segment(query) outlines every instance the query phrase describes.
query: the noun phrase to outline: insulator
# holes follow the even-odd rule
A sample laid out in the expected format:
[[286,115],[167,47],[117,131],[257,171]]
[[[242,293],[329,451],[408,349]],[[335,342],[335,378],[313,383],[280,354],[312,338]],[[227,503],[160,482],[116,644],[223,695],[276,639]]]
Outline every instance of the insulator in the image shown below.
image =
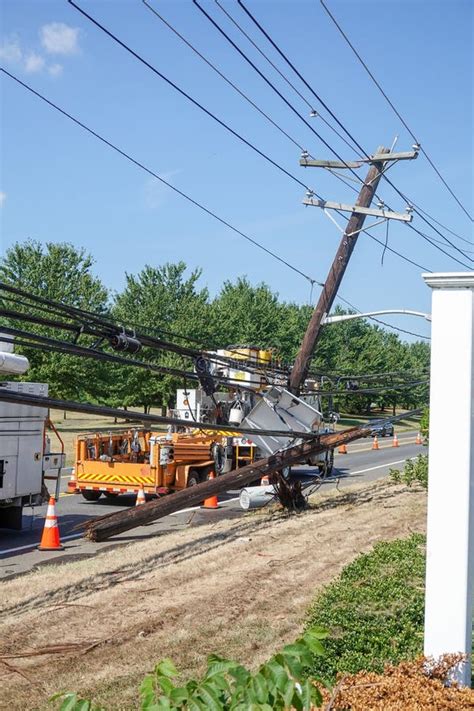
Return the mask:
[[137,338],[129,336],[123,333],[113,335],[109,338],[109,342],[111,346],[114,350],[119,351],[133,353],[137,353],[141,348],[141,343]]

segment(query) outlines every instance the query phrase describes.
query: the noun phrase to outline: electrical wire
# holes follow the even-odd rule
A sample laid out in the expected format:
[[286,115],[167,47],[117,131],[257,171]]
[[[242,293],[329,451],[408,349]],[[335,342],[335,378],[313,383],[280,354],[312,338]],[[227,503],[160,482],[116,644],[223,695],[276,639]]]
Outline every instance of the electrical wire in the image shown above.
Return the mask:
[[[26,348],[49,352],[56,352],[66,355],[81,357],[144,369],[149,371],[181,378],[185,377],[190,379],[199,381],[199,377],[195,372],[154,364],[131,358],[126,358],[91,348],[37,334],[20,329],[2,325],[2,333],[13,337],[16,344]],[[235,390],[239,389],[255,393],[254,389],[242,384],[241,380],[219,375],[213,376],[214,380],[224,388]],[[13,339],[9,339],[0,334],[0,342],[6,342],[11,343]]]
[[[46,408],[83,412],[117,418],[134,419],[144,422],[155,422],[163,424],[189,427],[189,421],[155,415],[136,412],[132,410],[122,410],[101,405],[94,405],[57,399],[49,397],[34,395],[24,392],[17,392],[4,388],[0,382],[0,401],[28,404]],[[263,436],[301,439],[306,440],[314,440],[321,435],[316,432],[306,432],[291,430],[276,430],[242,427],[238,426],[196,422],[196,426],[211,431],[248,434],[252,436],[259,434]],[[409,417],[409,412],[404,415]]]
[[284,174],[302,187],[308,190],[308,186],[261,150],[238,132],[231,127],[211,111],[176,84],[146,60],[138,53],[121,40],[103,25],[85,11],[72,0],[67,0],[70,4],[93,24],[128,52],[136,59],[153,72],[181,95],[202,111],[239,140]]
[[[122,332],[123,328],[120,324],[105,319],[92,312],[83,310],[36,295],[31,295],[23,289],[0,282],[0,292],[5,291],[27,297],[33,303],[23,302],[26,306],[38,308],[35,303],[40,304],[43,312],[53,307],[53,313],[77,319],[76,323],[70,323],[48,319],[44,315],[38,316],[28,311],[27,313],[9,310],[0,305],[0,313],[8,318],[26,321],[33,323],[71,332],[79,335],[84,334],[93,336],[97,338],[108,338]],[[160,350],[169,351],[185,357],[194,358],[203,355],[210,360],[221,364],[227,363],[238,369],[253,373],[258,372],[260,375],[264,367],[271,373],[278,372],[287,373],[287,369],[276,369],[268,366],[268,362],[258,359],[250,367],[247,362],[223,355],[217,355],[186,347],[142,334],[137,334],[134,330],[133,335],[137,337],[141,344]],[[91,326],[84,323],[87,319],[91,320],[96,326]],[[9,297],[2,296],[1,299],[8,301]]]
[[[420,231],[419,234],[424,237],[425,240],[429,242],[434,246],[433,243],[435,243],[440,244],[444,246],[445,242],[447,241],[450,246],[472,261],[471,257],[466,256],[469,254],[474,254],[474,251],[466,250],[466,248],[463,248],[463,250],[461,250],[453,244],[442,235],[444,242],[442,242],[438,240],[433,237],[430,237],[424,233]],[[357,188],[356,188],[348,182],[347,178],[345,178],[337,172],[335,170],[327,169],[325,170],[328,170],[335,177],[342,182],[353,191],[353,192],[358,193],[358,192]],[[420,210],[422,208],[417,207],[413,202],[412,204],[418,209],[416,210]],[[449,229],[444,226],[445,225],[440,225],[444,229]],[[379,197],[377,193],[376,192],[375,195],[378,199]],[[435,218],[430,218],[435,222],[437,221],[433,219]],[[461,263],[464,267],[464,263],[461,262]],[[461,236],[460,239],[464,239]],[[388,247],[384,247],[385,250]],[[438,234],[441,234],[438,232],[437,230]],[[456,233],[454,233],[457,237]],[[467,243],[467,240],[463,240],[466,241]],[[388,224],[388,219],[387,222]],[[445,250],[440,250],[443,251]]]
[[413,132],[386,93],[366,63],[356,49],[340,25],[323,0],[319,0],[322,6],[341,34],[372,80],[394,112],[408,132],[416,144],[420,145],[420,150],[426,158],[446,188],[469,219],[474,223],[474,219],[454,192],[442,175],[426,151],[422,148],[420,143]]
[[[181,191],[136,160],[92,130],[40,94],[2,67],[3,72],[78,124],[137,165],[198,207],[252,243],[308,280],[312,284],[324,285],[305,274],[282,258],[230,224]],[[191,97],[135,52],[92,17],[78,6],[71,0],[67,1],[95,25],[175,89],[231,133],[284,174],[322,200],[322,196],[310,189],[301,181],[255,146],[240,135],[224,122]],[[390,251],[406,261],[426,271],[432,271],[412,261],[393,248],[387,247]],[[316,135],[330,148],[324,140],[293,107],[291,107],[295,112]],[[276,88],[277,92],[289,106],[291,106]],[[374,236],[367,232],[372,240],[379,241]],[[343,163],[345,161],[336,153]],[[346,216],[342,215],[346,220]]]
[[303,101],[311,111],[311,116],[314,117],[318,116],[326,126],[338,136],[351,150],[355,150],[354,148],[341,133],[336,130],[324,117],[316,113],[313,106],[289,79],[281,71],[274,62],[270,59],[250,36],[235,19],[229,13],[218,0],[214,0],[216,4],[227,17],[238,29],[246,38],[258,52],[293,90]]
[[[148,327],[141,324],[133,323],[126,321],[114,319],[110,314],[104,314],[108,320],[113,322],[119,330],[125,326],[135,332],[139,329],[172,336],[176,338],[199,344],[201,350],[218,349],[208,344],[203,346],[202,341],[170,331]],[[9,317],[8,309],[3,309],[1,305],[4,301],[30,309],[32,308],[41,308],[32,303],[4,295],[0,296],[0,314]],[[272,373],[278,372],[286,375],[289,371],[289,366],[284,367],[279,365],[268,365],[268,361],[259,358],[255,358],[255,362],[254,369],[259,371],[265,367],[271,370]],[[61,322],[52,322],[46,323],[43,319],[40,324],[74,332],[82,328]],[[219,360],[223,358],[228,362],[236,363],[232,357],[215,355],[207,353],[212,361]],[[26,320],[23,312],[11,312],[10,317],[14,319]],[[241,355],[243,346],[239,348],[226,347],[225,350],[230,353],[235,353]],[[64,316],[63,311],[51,308],[47,308],[48,313]],[[247,362],[239,359],[239,363],[245,366]],[[34,324],[35,320],[32,318],[27,319]],[[95,331],[88,335],[98,335]],[[0,281],[0,291],[2,291],[2,284]],[[88,315],[92,312],[84,312]],[[248,372],[255,372],[253,369]]]
[[[264,112],[253,102],[232,82],[210,62],[190,43],[161,16],[146,0],[142,0],[145,6],[154,14],[188,46],[229,84],[260,113],[263,115],[275,126],[294,144],[302,150],[302,147],[297,140],[292,137],[279,126]],[[206,109],[202,105],[197,103],[188,95],[185,92],[184,95],[227,129],[230,130],[232,134],[241,140],[263,157],[269,158],[251,143],[250,143],[227,125]],[[147,67],[158,73],[161,78],[166,78],[135,52],[132,50],[114,35],[92,18],[87,13],[83,13],[95,24],[123,47],[133,54],[136,58],[145,63]],[[304,184],[274,161],[269,159],[272,164],[277,167],[294,180],[308,189]],[[216,27],[219,31],[223,32],[219,27],[195,0],[194,1],[197,6]],[[388,249],[401,258],[404,259],[403,255],[385,245],[384,248],[384,252]],[[224,35],[242,55],[246,58],[240,51],[239,49],[225,33],[223,33]],[[224,8],[215,0],[218,5],[229,18],[233,20]],[[430,271],[423,267],[407,259],[413,265],[421,268],[426,271]],[[267,81],[263,74],[261,74],[254,64],[251,63],[254,69]],[[431,240],[428,237],[422,233],[419,234],[429,241]],[[79,11],[84,12],[70,0],[69,0]],[[183,93],[177,86],[171,83],[174,88]],[[320,199],[324,199],[313,191],[312,191]],[[373,238],[374,237],[364,230],[369,237]],[[245,34],[244,30],[237,25],[241,31]],[[274,90],[278,92],[273,85],[270,84]],[[452,256],[442,250],[441,249],[447,256]],[[279,94],[282,99],[286,101],[283,96]],[[311,282],[311,286],[312,288],[315,282]],[[317,134],[321,141],[323,139]],[[308,128],[312,128],[308,123]],[[454,249],[458,248],[453,245]],[[328,143],[327,145],[332,150]],[[361,179],[357,176],[360,181]]]
[[[274,252],[266,248],[256,240],[235,227],[212,211],[177,188],[140,162],[93,130],[15,76],[2,67],[0,67],[1,71],[16,82],[87,132],[140,168],[157,179],[185,199],[233,231],[265,252],[284,265],[310,282],[310,284],[316,284],[322,287],[323,283],[309,276]],[[411,260],[389,246],[389,250],[404,260],[425,271],[430,271],[425,267]],[[381,244],[374,236],[369,234],[372,239]]]
[[208,208],[179,189],[114,144],[48,99],[37,91],[1,66],[0,71],[1,71],[16,82],[70,120],[135,165],[168,187],[176,193],[226,227],[266,253],[273,258],[304,278],[310,283],[315,283],[322,287],[322,283],[314,279],[273,251],[269,249],[256,240],[240,230]]
[[[370,161],[370,157],[368,154],[332,111],[316,91],[312,87],[265,30],[252,14],[245,6],[242,0],[238,0],[238,3],[274,48],[280,55],[314,96],[348,136]],[[406,201],[414,205],[413,201],[411,201],[400,191],[396,187],[390,179],[383,175],[383,179]],[[364,182],[347,164],[331,146],[324,142],[329,149],[341,162],[345,164],[360,182]],[[464,264],[448,253],[443,252],[448,256],[470,270],[469,265]],[[440,235],[455,249],[461,251],[444,236],[444,235]],[[421,219],[430,224],[421,214],[417,212]],[[407,226],[414,229],[413,226],[407,223]],[[470,259],[467,255],[463,253],[466,258]],[[197,0],[192,0],[195,4]],[[420,234],[425,240],[424,235]],[[441,248],[435,247],[441,250]]]
[[305,150],[301,144],[278,124],[264,111],[246,94],[208,59],[189,41],[179,32],[151,5],[146,0],[142,0],[143,4],[166,26],[202,60],[230,86],[246,101],[278,130],[297,147],[302,151]]
[[354,374],[341,375],[335,376],[340,380],[368,380],[385,378],[389,377],[391,378],[396,377],[400,378],[406,376],[412,377],[415,376],[424,376],[428,375],[429,371],[422,370],[420,371],[393,371],[376,373]]
[[[342,163],[346,165],[359,181],[364,185],[364,182],[339,154],[325,140],[299,113],[294,107],[268,79],[222,29],[218,24],[199,4],[197,0],[193,0],[193,2],[203,14],[211,23],[252,67],[259,75],[297,116]],[[396,250],[387,246],[386,249],[392,252],[409,263],[425,271],[432,271],[421,265],[406,257]],[[464,266],[468,266],[461,262],[451,255],[435,245],[434,246],[438,249],[450,257]],[[375,237],[365,230],[360,231],[364,232],[373,240],[380,243]],[[314,194],[321,200],[323,200],[318,194],[310,190]],[[347,219],[340,211],[336,210],[338,214]],[[419,235],[426,239],[422,233]],[[72,0],[67,1],[72,2]]]
[[[368,388],[360,388],[352,390],[319,390],[315,393],[319,396],[341,396],[341,397],[380,393],[381,392],[388,392],[404,390],[408,388],[427,385],[429,384],[429,380],[421,380],[400,384]],[[303,394],[314,394],[314,391],[310,391]]]

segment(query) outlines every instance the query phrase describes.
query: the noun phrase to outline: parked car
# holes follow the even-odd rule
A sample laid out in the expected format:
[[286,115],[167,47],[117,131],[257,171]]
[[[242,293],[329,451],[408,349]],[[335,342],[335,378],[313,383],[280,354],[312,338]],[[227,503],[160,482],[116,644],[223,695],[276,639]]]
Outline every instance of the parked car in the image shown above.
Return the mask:
[[392,423],[388,422],[389,423],[384,423],[374,424],[369,435],[373,437],[377,435],[378,437],[393,436],[394,434],[394,427]]

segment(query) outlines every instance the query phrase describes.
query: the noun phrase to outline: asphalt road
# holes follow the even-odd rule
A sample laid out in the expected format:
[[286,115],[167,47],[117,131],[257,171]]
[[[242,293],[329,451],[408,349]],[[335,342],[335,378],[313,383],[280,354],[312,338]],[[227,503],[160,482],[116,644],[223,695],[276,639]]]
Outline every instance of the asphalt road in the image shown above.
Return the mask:
[[[124,533],[109,541],[100,544],[85,541],[76,527],[87,519],[124,509],[134,504],[134,497],[121,496],[115,501],[109,501],[103,497],[97,502],[86,502],[81,495],[73,495],[66,492],[68,476],[62,478],[61,492],[57,506],[61,541],[65,547],[63,551],[43,552],[35,550],[41,537],[46,509],[46,505],[33,509],[24,509],[23,531],[0,530],[0,579],[22,573],[35,566],[60,560],[68,560],[72,557],[92,555],[106,547],[121,544],[193,525],[197,525],[224,518],[237,517],[243,514],[238,501],[238,491],[232,491],[219,498],[219,510],[205,510],[198,507],[183,510],[145,526]],[[369,482],[387,475],[391,467],[401,468],[405,460],[425,451],[424,447],[415,444],[416,433],[410,432],[398,435],[400,448],[393,448],[391,438],[379,439],[380,450],[372,451],[372,439],[360,440],[349,445],[347,455],[336,454],[334,473],[322,485],[322,491],[337,486],[340,490],[349,484]],[[314,468],[304,467],[293,469],[293,476],[310,481],[315,472]]]

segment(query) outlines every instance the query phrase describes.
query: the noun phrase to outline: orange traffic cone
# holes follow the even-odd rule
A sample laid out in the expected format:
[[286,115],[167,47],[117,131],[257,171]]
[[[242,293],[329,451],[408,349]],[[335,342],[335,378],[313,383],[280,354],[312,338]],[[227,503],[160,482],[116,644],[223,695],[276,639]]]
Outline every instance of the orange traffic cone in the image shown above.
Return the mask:
[[146,499],[145,494],[143,487],[141,487],[138,492],[136,499],[136,503],[135,506],[139,506],[144,504],[146,503]]
[[399,447],[398,437],[395,433],[393,439],[392,447]]
[[348,452],[346,444],[343,444],[339,446],[338,451],[339,454],[347,454]]
[[418,445],[422,445],[422,439],[421,434],[419,431],[416,438],[416,444]]
[[[203,507],[206,508],[210,509],[214,509],[218,508],[218,499],[216,495],[214,495],[205,499],[204,502]],[[215,472],[211,471],[208,478],[211,480],[215,479]]]
[[55,501],[54,497],[51,497],[48,506],[41,541],[37,549],[44,551],[61,550],[65,548],[60,542],[59,529],[55,509]]
[[378,450],[379,448],[378,438],[376,434],[373,441],[372,450]]

